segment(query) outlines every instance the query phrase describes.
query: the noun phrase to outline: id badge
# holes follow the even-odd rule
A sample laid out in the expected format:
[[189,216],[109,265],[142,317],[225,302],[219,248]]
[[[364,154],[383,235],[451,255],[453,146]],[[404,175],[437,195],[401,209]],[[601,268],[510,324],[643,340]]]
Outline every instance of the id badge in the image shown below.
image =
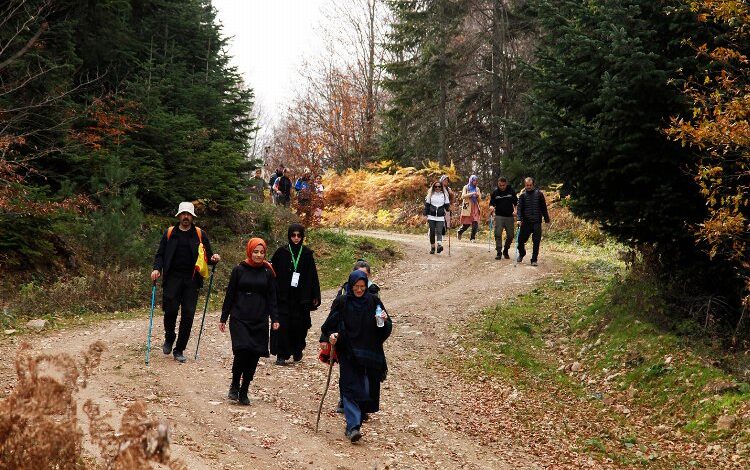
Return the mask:
[[296,272],[293,272],[291,280],[291,287],[298,287],[300,277],[300,273]]

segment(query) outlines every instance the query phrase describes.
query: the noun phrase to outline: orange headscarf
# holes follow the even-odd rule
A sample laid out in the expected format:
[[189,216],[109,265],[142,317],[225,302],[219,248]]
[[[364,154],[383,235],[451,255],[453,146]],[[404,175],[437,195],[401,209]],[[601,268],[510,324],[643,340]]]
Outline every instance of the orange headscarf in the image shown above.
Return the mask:
[[253,261],[252,257],[252,253],[257,246],[260,245],[267,249],[267,244],[263,239],[259,238],[252,238],[247,242],[246,253],[247,257],[245,263],[253,267],[260,267],[264,266],[268,267],[271,271],[274,277],[276,277],[276,273],[271,264],[266,259],[259,263]]

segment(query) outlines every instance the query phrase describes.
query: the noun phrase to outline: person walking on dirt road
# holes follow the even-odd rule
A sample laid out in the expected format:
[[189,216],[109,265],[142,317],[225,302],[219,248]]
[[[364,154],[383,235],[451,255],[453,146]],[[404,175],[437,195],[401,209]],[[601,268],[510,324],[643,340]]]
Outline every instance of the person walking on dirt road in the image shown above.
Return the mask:
[[243,405],[249,405],[248,390],[256,369],[260,357],[269,357],[269,318],[273,330],[277,330],[279,325],[273,266],[265,260],[266,252],[266,242],[259,238],[253,238],[247,242],[246,251],[247,258],[233,269],[227,287],[220,320],[219,328],[222,333],[226,331],[226,324],[228,319],[233,353],[232,378],[227,398]]
[[271,260],[277,275],[276,280],[276,288],[280,327],[271,333],[271,353],[277,356],[276,365],[285,365],[290,356],[296,362],[301,360],[306,345],[305,340],[307,332],[312,325],[310,311],[319,308],[321,296],[320,284],[313,251],[303,245],[306,230],[301,224],[292,224],[288,229],[288,245],[277,249]]
[[277,205],[281,205],[288,208],[291,200],[291,191],[293,186],[289,176],[290,173],[288,168],[284,168],[281,176],[276,179],[273,188],[276,197]]
[[[175,360],[184,363],[186,359],[183,353],[188,342],[191,331],[198,299],[198,294],[203,282],[202,276],[195,271],[199,253],[199,244],[203,244],[208,264],[215,265],[221,260],[219,254],[213,254],[208,234],[194,225],[195,209],[191,202],[181,202],[176,215],[180,224],[171,227],[163,234],[155,256],[151,278],[154,283],[161,276],[162,280],[165,339],[163,346],[164,354],[173,354]],[[181,316],[178,335],[175,334],[177,318],[181,308]]]
[[447,192],[439,181],[435,181],[427,193],[425,200],[424,215],[426,216],[429,228],[429,238],[431,247],[430,254],[441,253],[443,250],[442,241],[446,220],[446,213],[450,206],[450,200]]
[[476,175],[471,175],[467,184],[463,187],[461,197],[461,210],[460,214],[462,227],[458,232],[458,238],[460,239],[470,225],[472,228],[470,240],[474,242],[478,230],[478,226],[480,218],[480,212],[479,201],[481,198],[481,192],[477,186],[478,178]]
[[[347,289],[349,293],[336,298],[332,305],[330,314],[321,328],[322,334],[336,350],[340,367],[340,388],[342,395],[346,422],[345,435],[353,443],[361,438],[361,427],[364,415],[378,411],[380,402],[380,385],[385,363],[383,344],[391,334],[393,324],[380,299],[367,292],[367,275],[357,269],[350,274]],[[383,326],[378,326],[375,312],[380,312]],[[327,342],[321,342],[321,350],[328,348]]]
[[521,263],[526,253],[525,244],[531,235],[533,244],[531,262],[531,266],[537,266],[540,244],[542,236],[542,219],[549,225],[550,219],[544,194],[539,189],[535,188],[535,180],[531,176],[524,179],[525,187],[518,199],[517,214],[518,221],[520,225],[518,244],[518,263]]
[[[498,181],[497,187],[493,192],[490,198],[490,212],[495,218],[494,236],[496,244],[496,250],[497,254],[495,259],[500,260],[503,256],[506,260],[510,258],[509,249],[512,241],[515,237],[515,223],[516,207],[518,202],[518,198],[516,194],[509,186],[505,177],[500,177]],[[502,242],[503,230],[506,237],[504,246]]]

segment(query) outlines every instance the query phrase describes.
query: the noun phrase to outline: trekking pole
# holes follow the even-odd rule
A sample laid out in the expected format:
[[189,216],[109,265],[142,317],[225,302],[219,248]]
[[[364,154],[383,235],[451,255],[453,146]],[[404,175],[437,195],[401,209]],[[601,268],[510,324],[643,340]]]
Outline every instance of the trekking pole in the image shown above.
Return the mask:
[[198,358],[198,350],[204,326],[205,318],[209,302],[210,296],[214,275],[216,265],[215,263],[212,267],[209,285],[206,297],[205,305],[198,337],[194,359],[197,360]]
[[515,250],[514,267],[517,267],[518,263],[519,252],[518,245],[520,230],[520,226],[516,226],[515,246]]
[[329,365],[327,379],[323,394],[320,402],[317,417],[315,431],[317,433],[319,428],[319,424],[321,417],[323,404],[329,388],[332,374],[332,370],[334,362],[333,356],[334,356],[335,345],[331,344],[331,349],[329,357]]
[[450,258],[451,254],[451,216],[449,216],[448,221],[448,255]]
[[155,306],[156,282],[154,279],[153,283],[151,297],[151,305],[150,312],[149,327],[148,331],[146,352],[145,359],[145,364],[149,365],[151,342],[152,331],[153,323],[153,317]]
[[491,239],[493,228],[493,222],[492,217],[491,215],[488,221],[489,226],[488,237],[488,252],[492,251],[491,250]]

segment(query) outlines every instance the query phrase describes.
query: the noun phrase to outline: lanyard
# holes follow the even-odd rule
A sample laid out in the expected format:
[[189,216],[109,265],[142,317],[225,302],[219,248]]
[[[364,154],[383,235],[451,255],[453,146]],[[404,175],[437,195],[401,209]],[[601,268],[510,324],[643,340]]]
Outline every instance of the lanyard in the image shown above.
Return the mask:
[[297,269],[302,250],[302,246],[300,246],[300,249],[295,260],[294,255],[290,244],[289,248],[292,259],[294,270],[294,272],[297,272]]

